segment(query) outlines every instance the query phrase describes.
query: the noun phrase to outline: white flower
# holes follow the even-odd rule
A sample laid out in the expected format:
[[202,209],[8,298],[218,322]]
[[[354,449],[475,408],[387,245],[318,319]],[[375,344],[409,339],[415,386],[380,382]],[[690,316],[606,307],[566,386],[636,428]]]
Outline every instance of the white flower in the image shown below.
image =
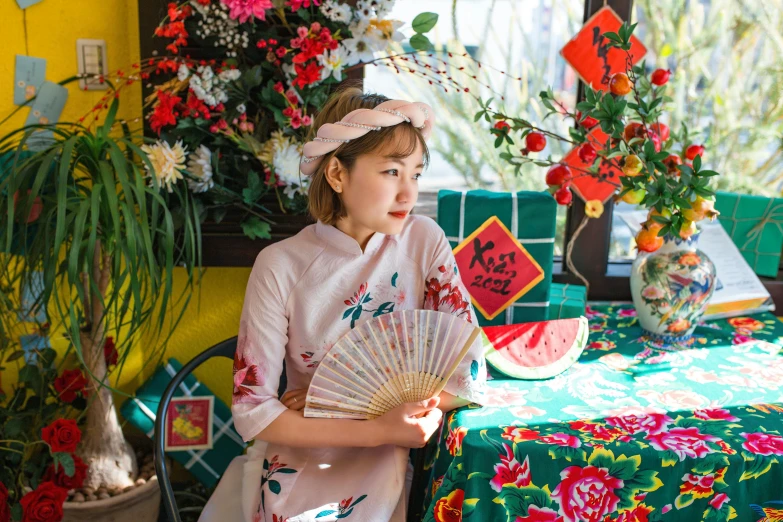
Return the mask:
[[376,8],[376,11],[378,18],[384,18],[390,14],[395,4],[395,0],[379,0],[379,4]]
[[188,179],[188,185],[191,191],[196,192],[205,192],[212,188],[214,184],[212,178],[213,173],[211,162],[211,152],[206,146],[202,145],[195,152],[190,154],[188,164],[188,170],[192,176],[199,179]]
[[386,19],[388,20],[372,20],[370,26],[370,32],[379,40],[380,49],[384,48],[393,41],[398,42],[404,41],[405,37],[398,29],[404,25],[402,21]]
[[230,69],[222,71],[219,75],[219,78],[225,83],[238,80],[241,76],[241,71],[237,69]]
[[338,46],[337,49],[331,50],[319,56],[318,57],[318,61],[323,67],[321,74],[321,79],[326,80],[329,76],[333,76],[338,81],[342,81],[342,71],[346,64],[347,58],[347,52],[343,46]]
[[211,67],[207,66],[199,66],[195,74],[190,77],[189,87],[190,86],[197,98],[203,101],[208,105],[212,107],[228,101],[228,96],[225,90],[226,84],[237,79],[241,76],[241,72],[235,69],[227,70],[222,72],[216,77]]
[[350,20],[352,15],[352,11],[350,6],[346,4],[342,4],[338,3],[334,0],[326,0],[321,6],[321,11],[330,21],[341,23],[348,23]]
[[190,72],[186,64],[184,64],[184,63],[180,65],[178,70],[177,77],[179,81],[183,81],[187,80],[190,75]]
[[301,150],[294,143],[281,143],[279,147],[275,149],[272,160],[273,170],[277,179],[283,181],[288,185],[300,183],[299,171],[299,167],[301,156]]
[[304,186],[294,185],[287,185],[283,191],[287,198],[293,199],[296,194],[301,194],[306,196],[308,192],[308,186],[306,183]]
[[145,167],[151,177],[154,176],[157,180],[158,184],[166,186],[168,192],[172,192],[172,187],[178,180],[183,179],[181,171],[185,166],[186,150],[183,146],[181,141],[177,141],[173,147],[169,143],[162,141],[157,141],[155,144],[142,146],[142,150],[147,154],[152,165],[152,171],[145,161]]
[[371,62],[374,58],[374,52],[376,51],[377,41],[378,40],[367,34],[344,40],[343,44],[349,53],[346,59],[346,65],[350,66],[360,62]]
[[246,108],[245,104],[239,104],[237,107],[237,111],[241,114],[243,114],[246,112]]

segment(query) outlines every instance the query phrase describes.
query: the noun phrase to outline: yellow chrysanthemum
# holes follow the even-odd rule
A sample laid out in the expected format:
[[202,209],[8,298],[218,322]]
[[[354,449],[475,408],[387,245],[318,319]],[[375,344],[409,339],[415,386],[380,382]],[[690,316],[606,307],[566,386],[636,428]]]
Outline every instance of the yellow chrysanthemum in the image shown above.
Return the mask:
[[585,209],[585,213],[588,217],[593,218],[600,218],[603,213],[604,209],[603,203],[599,200],[591,200],[586,203]]
[[148,156],[153,169],[150,173],[149,165],[144,165],[151,176],[154,175],[160,185],[165,185],[169,193],[172,192],[173,185],[183,178],[181,171],[185,168],[186,156],[186,151],[181,141],[177,141],[173,147],[166,142],[159,141],[152,145],[142,145],[142,149]]

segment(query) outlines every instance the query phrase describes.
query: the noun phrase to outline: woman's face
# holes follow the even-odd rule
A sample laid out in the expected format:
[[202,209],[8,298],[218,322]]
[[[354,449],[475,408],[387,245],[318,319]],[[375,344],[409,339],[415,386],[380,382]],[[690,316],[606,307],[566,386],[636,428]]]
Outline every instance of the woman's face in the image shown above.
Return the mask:
[[[418,198],[418,181],[423,169],[423,148],[417,140],[415,151],[407,158],[394,158],[386,156],[383,150],[375,153],[362,155],[358,157],[349,175],[342,175],[337,183],[341,189],[341,196],[348,215],[338,223],[338,228],[351,235],[364,246],[363,239],[370,237],[374,231],[389,235],[398,234]],[[400,215],[392,215],[397,212],[404,213]]]

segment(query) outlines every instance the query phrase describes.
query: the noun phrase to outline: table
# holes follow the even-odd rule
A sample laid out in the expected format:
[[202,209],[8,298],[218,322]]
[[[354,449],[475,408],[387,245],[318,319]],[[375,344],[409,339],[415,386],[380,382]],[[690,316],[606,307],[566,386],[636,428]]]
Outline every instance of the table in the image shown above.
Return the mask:
[[538,381],[511,380],[491,370],[490,402],[486,407],[470,406],[448,413],[436,444],[431,444],[425,468],[431,485],[425,499],[425,522],[483,521],[688,521],[783,521],[783,324],[770,314],[716,321],[698,326],[690,342],[668,347],[642,336],[632,307],[624,304],[587,307],[591,333],[589,343],[577,364],[553,379]]

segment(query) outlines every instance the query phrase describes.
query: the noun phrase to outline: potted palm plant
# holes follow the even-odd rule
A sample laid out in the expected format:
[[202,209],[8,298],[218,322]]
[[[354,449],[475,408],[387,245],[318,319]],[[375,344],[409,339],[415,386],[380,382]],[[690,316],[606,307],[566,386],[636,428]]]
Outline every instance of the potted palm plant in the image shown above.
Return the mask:
[[[115,122],[119,100],[115,98],[109,107],[104,122],[93,130],[79,124],[36,125],[15,130],[0,138],[0,157],[4,166],[0,176],[0,275],[18,289],[29,285],[37,273],[44,276],[39,298],[53,331],[62,328],[88,380],[86,409],[78,416],[84,431],[76,453],[88,467],[83,486],[115,492],[135,490],[131,493],[81,505],[73,520],[154,520],[156,515],[133,512],[129,496],[139,501],[140,492],[133,487],[139,473],[135,453],[126,440],[118,420],[104,350],[107,335],[113,335],[118,356],[116,370],[120,368],[142,332],[155,340],[161,356],[168,338],[160,340],[163,329],[174,330],[188,303],[195,276],[201,272],[199,212],[186,183],[169,183],[172,176],[178,179],[183,175],[175,151],[142,146],[124,122]],[[181,297],[173,294],[174,267],[184,266],[186,281]],[[154,481],[146,486],[149,508],[157,513],[159,492]],[[86,504],[105,510],[125,511],[124,517],[84,511]],[[0,319],[5,326],[19,320],[14,312],[0,309]],[[41,477],[32,476],[27,486],[35,490]],[[65,502],[65,520],[69,519],[69,502]],[[179,311],[172,314],[175,297]]]

